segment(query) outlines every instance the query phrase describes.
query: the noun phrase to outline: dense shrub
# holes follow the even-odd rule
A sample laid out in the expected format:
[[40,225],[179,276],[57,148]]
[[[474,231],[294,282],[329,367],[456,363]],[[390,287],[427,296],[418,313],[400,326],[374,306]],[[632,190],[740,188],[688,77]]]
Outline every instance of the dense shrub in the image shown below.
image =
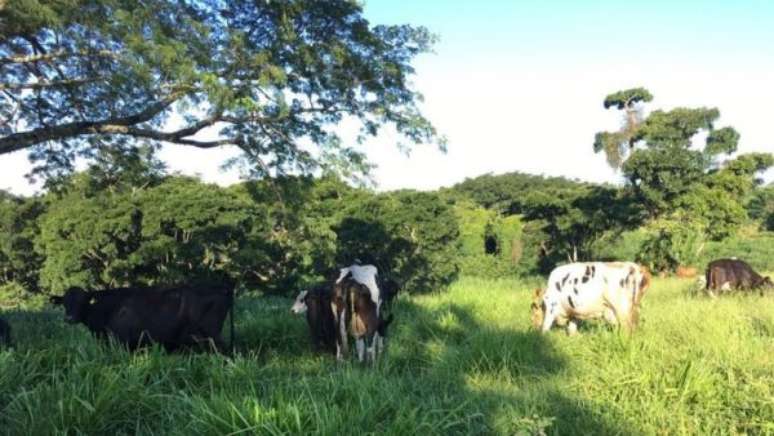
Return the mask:
[[214,185],[206,185],[192,178],[171,177],[158,185],[145,190],[118,192],[103,191],[89,198],[75,188],[50,204],[49,209],[40,217],[41,232],[37,248],[46,256],[40,273],[42,285],[52,291],[60,291],[70,286],[103,287],[170,284],[185,282],[222,280],[225,275],[238,276],[240,271],[231,260],[243,244],[252,225],[252,205]]
[[501,277],[505,275],[513,275],[520,271],[523,254],[522,231],[521,218],[516,215],[503,217],[494,211],[482,208],[467,200],[457,201],[454,208],[460,227],[460,272],[465,275],[488,277]]
[[44,258],[34,250],[34,242],[40,231],[37,220],[40,214],[45,210],[43,202],[38,198],[19,198],[0,192],[0,284],[16,283],[32,291],[38,290],[39,270]]
[[459,226],[451,206],[435,193],[419,192],[407,190],[353,199],[345,205],[344,218],[334,227],[337,235],[337,265],[348,264],[357,259],[365,263],[374,263],[387,276],[395,278],[402,284],[405,291],[412,292],[433,291],[445,287],[455,279],[459,270]]

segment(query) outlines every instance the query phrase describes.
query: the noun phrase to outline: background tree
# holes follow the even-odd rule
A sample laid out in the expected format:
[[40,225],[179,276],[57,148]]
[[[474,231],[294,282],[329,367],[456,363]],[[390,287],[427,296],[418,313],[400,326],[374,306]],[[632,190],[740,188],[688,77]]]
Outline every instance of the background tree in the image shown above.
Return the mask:
[[620,191],[616,188],[596,186],[569,190],[554,195],[550,195],[540,192],[534,193],[527,197],[525,209],[524,219],[538,222],[542,232],[547,238],[541,243],[543,248],[542,257],[548,258],[542,263],[552,266],[559,262],[589,261],[593,259],[592,245],[606,232],[619,231],[634,227],[642,222],[642,208],[621,195]]
[[[363,155],[341,142],[334,128],[345,118],[360,122],[362,138],[379,133],[380,127],[388,124],[411,143],[432,142],[444,144],[416,104],[421,97],[409,84],[414,57],[429,50],[434,38],[424,28],[408,26],[372,26],[363,16],[360,4],[347,0],[227,1],[208,0],[195,2],[99,0],[31,1],[11,0],[0,10],[0,104],[3,122],[0,126],[0,154],[28,148],[40,171],[49,176],[71,171],[75,156],[90,158],[99,150],[165,142],[203,148],[233,145],[243,150],[242,161],[260,175],[297,171],[308,172],[320,167],[354,175],[369,169]],[[298,146],[308,140],[318,146],[312,151]]]
[[364,198],[347,204],[343,220],[334,227],[337,237],[337,265],[348,264],[357,258],[365,263],[373,263],[387,276],[398,280],[405,292],[426,292],[440,289],[450,284],[458,275],[459,229],[457,219],[451,206],[436,194],[406,190]]
[[769,184],[768,186],[757,189],[754,193],[747,206],[749,216],[752,218],[760,221],[763,228],[770,231],[774,231],[774,184]]
[[37,219],[45,211],[45,206],[41,198],[20,198],[0,190],[0,285],[16,283],[33,292],[38,291],[39,285],[38,273],[44,258],[35,251],[34,243],[40,231]]
[[619,168],[627,155],[633,148],[637,139],[636,135],[643,120],[643,110],[642,103],[652,102],[653,96],[649,91],[643,88],[633,88],[608,95],[605,99],[603,104],[605,109],[614,107],[625,112],[619,131],[612,132],[600,132],[596,134],[594,144],[594,152],[604,151],[609,165],[615,169]]

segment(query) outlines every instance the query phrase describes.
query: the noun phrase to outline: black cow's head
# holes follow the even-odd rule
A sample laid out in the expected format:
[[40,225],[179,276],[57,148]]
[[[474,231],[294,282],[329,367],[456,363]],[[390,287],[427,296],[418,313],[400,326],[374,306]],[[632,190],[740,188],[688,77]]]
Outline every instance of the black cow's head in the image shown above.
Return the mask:
[[77,323],[82,321],[83,319],[85,309],[90,302],[92,297],[85,291],[83,289],[76,287],[72,287],[67,290],[63,296],[53,296],[49,299],[52,304],[65,306],[65,321],[69,323]]
[[774,282],[772,282],[771,278],[767,276],[768,277],[764,277],[762,283],[762,288],[769,289],[774,289]]

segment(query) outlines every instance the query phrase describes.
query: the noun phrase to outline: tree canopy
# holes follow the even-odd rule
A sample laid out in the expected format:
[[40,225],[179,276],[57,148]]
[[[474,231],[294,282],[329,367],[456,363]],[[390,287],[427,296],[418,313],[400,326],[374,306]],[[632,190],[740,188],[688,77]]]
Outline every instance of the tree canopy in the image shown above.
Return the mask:
[[74,157],[92,158],[99,149],[132,147],[145,142],[155,146],[163,142],[203,148],[233,145],[243,150],[242,160],[258,173],[309,172],[321,167],[358,173],[369,169],[363,155],[341,141],[335,128],[344,118],[358,121],[361,139],[378,133],[383,126],[390,126],[411,143],[436,143],[443,147],[443,141],[416,105],[422,97],[409,83],[414,57],[429,50],[435,39],[424,27],[371,25],[363,16],[360,4],[349,0],[222,1],[122,0],[11,0],[0,10],[0,120],[0,154],[26,149],[47,175],[71,170]]

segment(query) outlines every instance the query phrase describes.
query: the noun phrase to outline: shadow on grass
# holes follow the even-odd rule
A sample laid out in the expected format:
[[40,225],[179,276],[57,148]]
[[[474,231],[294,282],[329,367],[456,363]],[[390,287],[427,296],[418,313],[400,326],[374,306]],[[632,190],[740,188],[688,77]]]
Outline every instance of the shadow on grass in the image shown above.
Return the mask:
[[386,366],[389,373],[401,374],[421,372],[423,382],[443,383],[452,395],[463,398],[469,409],[467,413],[480,417],[477,430],[484,433],[563,434],[637,434],[636,425],[623,417],[612,422],[609,417],[614,414],[607,410],[603,415],[587,404],[568,395],[552,379],[573,364],[557,351],[548,337],[531,330],[517,330],[515,323],[513,328],[505,328],[489,325],[479,320],[472,309],[452,303],[429,310],[408,300],[401,300],[398,310],[396,325]]

